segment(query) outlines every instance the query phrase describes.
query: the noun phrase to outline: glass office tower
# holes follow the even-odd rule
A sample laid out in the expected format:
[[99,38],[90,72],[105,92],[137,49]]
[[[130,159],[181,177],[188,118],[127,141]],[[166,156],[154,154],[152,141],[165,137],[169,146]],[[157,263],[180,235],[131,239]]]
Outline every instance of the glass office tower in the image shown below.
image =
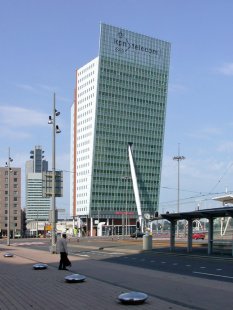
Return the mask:
[[30,151],[30,159],[26,163],[26,170],[25,168],[26,176],[26,218],[27,222],[34,220],[48,221],[49,217],[49,213],[51,204],[51,199],[43,197],[43,184],[42,177],[44,172],[48,171],[48,162],[44,158],[44,152],[41,146],[35,146],[33,150]]
[[[148,214],[152,215],[158,207],[164,136],[170,53],[170,43],[106,24],[101,24],[99,56],[88,64],[77,70],[77,77],[75,98],[71,111],[71,171],[75,172],[71,176],[71,212],[73,216],[87,217],[93,219],[122,219],[122,213],[132,219],[138,219],[137,197],[139,198],[142,215]],[[133,157],[133,165],[129,159],[129,149]]]

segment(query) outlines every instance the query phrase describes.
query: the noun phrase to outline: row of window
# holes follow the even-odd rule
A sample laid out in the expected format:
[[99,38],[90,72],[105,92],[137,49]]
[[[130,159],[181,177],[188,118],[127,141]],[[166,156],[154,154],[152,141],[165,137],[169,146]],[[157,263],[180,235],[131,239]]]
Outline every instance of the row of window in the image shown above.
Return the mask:
[[125,70],[124,66],[120,66],[117,64],[118,69],[117,71],[112,69],[108,67],[102,66],[101,71],[103,73],[114,78],[116,82],[119,81],[119,82],[123,80],[126,81],[132,81],[136,79],[139,81],[148,85],[152,84],[158,86],[162,86],[166,87],[167,85],[167,75],[156,70],[152,71],[140,69],[134,66],[132,70]]
[[[13,199],[15,202],[18,201],[18,197],[13,197]],[[5,201],[8,201],[8,197],[5,197]]]
[[[8,170],[5,171],[5,176],[8,176]],[[18,172],[16,171],[13,172],[14,175],[18,175]]]
[[83,92],[79,93],[78,92],[78,97],[81,97],[86,94],[90,93],[90,91],[94,90],[94,86],[92,86],[89,88],[84,90]]
[[101,68],[105,68],[112,74],[118,75],[127,76],[127,74],[130,79],[132,73],[140,79],[144,77],[150,78],[155,78],[160,77],[160,79],[162,79],[166,80],[167,76],[166,72],[163,70],[158,69],[154,69],[153,67],[148,68],[140,65],[136,66],[127,61],[123,63],[123,62],[116,61],[112,58],[108,60],[107,58],[103,59],[102,57]]
[[85,83],[80,85],[79,87],[78,85],[78,90],[80,90],[85,87],[89,85],[94,82],[94,78],[92,79],[91,79]]
[[80,106],[82,100],[80,100],[79,103],[78,108],[78,112],[83,111],[81,110],[87,109],[87,108],[92,106],[92,101],[89,102],[84,105],[82,105]]
[[[13,192],[14,196],[18,196],[19,194],[19,192],[17,191],[15,191]],[[8,195],[8,191],[5,191],[5,195]],[[10,191],[10,193],[11,193],[11,192]]]
[[[89,100],[95,96],[95,94],[93,93],[91,94],[90,94],[81,99],[78,100],[78,103],[79,105],[83,103],[88,100]],[[78,96],[79,98],[79,95]]]
[[79,113],[77,118],[80,119],[81,118],[82,119],[86,116],[90,114],[92,114],[92,109],[88,110],[87,110],[82,113]]
[[83,69],[78,71],[78,75],[80,76],[84,74],[88,71],[92,69],[95,65],[95,63],[93,62],[87,66]]
[[[14,203],[13,206],[14,208],[18,208],[18,204],[16,203]],[[4,204],[5,208],[8,208],[8,203],[6,203]],[[0,203],[0,208],[1,210],[2,206]]]
[[[13,188],[16,189],[18,188],[18,184],[13,184]],[[8,188],[8,184],[3,184],[5,185],[5,189]],[[0,186],[0,191],[1,189],[1,184]]]
[[[92,71],[90,72],[84,76],[82,78],[78,79],[78,83],[80,83],[88,78],[90,78],[93,74],[94,76],[95,71]],[[80,75],[83,74],[79,72],[78,74]]]
[[[13,180],[16,184],[18,182],[18,178],[14,178]],[[5,178],[5,184],[8,184],[8,178]]]
[[88,117],[90,118],[81,119],[83,120],[79,121],[77,125],[80,126],[84,124],[92,121],[92,117]]
[[[18,217],[14,216],[13,219],[15,221],[19,220],[18,219]],[[5,221],[9,220],[8,219],[8,217],[5,217]]]
[[92,128],[92,123],[88,125],[80,128],[79,129],[77,132],[78,133],[84,132]]
[[[13,210],[13,214],[18,214],[18,210]],[[5,210],[5,214],[8,214],[8,210]]]
[[[7,223],[4,224],[5,228],[7,228],[8,227]],[[14,223],[14,227],[17,227],[17,223]]]

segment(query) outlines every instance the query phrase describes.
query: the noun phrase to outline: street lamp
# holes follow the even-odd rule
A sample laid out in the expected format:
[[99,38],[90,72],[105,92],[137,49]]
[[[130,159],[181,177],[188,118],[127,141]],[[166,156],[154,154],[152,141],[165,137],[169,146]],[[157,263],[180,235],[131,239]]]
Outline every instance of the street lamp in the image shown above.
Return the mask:
[[55,184],[56,164],[56,133],[60,133],[61,131],[58,125],[56,125],[56,117],[60,115],[60,114],[61,113],[56,110],[56,97],[54,92],[53,103],[53,111],[52,116],[49,116],[48,124],[52,124],[53,125],[52,138],[52,194],[51,215],[51,233],[51,253],[55,253],[56,251],[56,201]]
[[131,178],[130,176],[123,176],[121,179],[125,181],[126,181],[126,209],[125,207],[126,211],[126,213],[125,211],[126,215],[125,219],[126,223],[126,237],[128,234],[128,209],[127,202],[128,186],[128,181],[132,179]]
[[8,209],[7,214],[8,212],[7,223],[7,245],[10,246],[10,173],[12,170],[10,166],[10,164],[13,160],[10,156],[10,149],[9,147],[8,154],[8,161],[6,162],[6,166],[8,169],[7,168],[8,174]]
[[[181,212],[180,211],[179,208],[180,210],[180,161],[184,160],[185,158],[184,156],[180,156],[180,144],[178,144],[178,155],[174,157],[173,156],[173,160],[176,160],[178,164],[178,179],[177,196],[177,213]],[[177,236],[179,235],[179,231],[178,222],[177,223]]]

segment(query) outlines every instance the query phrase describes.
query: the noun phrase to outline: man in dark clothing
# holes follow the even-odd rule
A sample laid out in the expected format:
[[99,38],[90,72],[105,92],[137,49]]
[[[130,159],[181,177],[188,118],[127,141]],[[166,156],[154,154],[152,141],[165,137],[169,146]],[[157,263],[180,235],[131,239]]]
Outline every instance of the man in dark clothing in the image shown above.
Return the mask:
[[61,238],[57,241],[57,253],[60,253],[60,259],[59,270],[69,270],[65,267],[69,265],[68,263],[68,259],[67,254],[68,256],[67,244],[66,235],[67,234],[63,233]]

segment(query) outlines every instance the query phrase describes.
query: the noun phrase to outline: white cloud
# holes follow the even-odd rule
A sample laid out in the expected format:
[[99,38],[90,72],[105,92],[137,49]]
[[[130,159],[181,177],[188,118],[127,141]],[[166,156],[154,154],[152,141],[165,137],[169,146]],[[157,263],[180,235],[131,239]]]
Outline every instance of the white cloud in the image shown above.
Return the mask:
[[207,127],[192,133],[187,133],[187,136],[198,139],[209,139],[213,137],[216,137],[216,135],[220,135],[222,133],[222,129],[215,127]]
[[27,91],[35,92],[37,90],[35,88],[28,84],[19,84],[15,85],[19,88],[20,88]]
[[188,88],[184,85],[177,83],[172,83],[170,84],[169,85],[168,90],[171,92],[185,92],[187,89]]
[[221,73],[221,74],[229,76],[233,76],[233,63],[226,63],[221,66],[222,67],[217,68],[217,72]]
[[40,89],[47,91],[51,93],[57,92],[56,91],[56,87],[52,86],[50,86],[42,84],[37,84]]
[[217,151],[222,152],[229,153],[233,153],[233,142],[231,141],[225,141],[221,143],[217,149]]
[[57,91],[57,88],[53,86],[50,86],[42,84],[37,84],[33,85],[27,84],[17,84],[16,86],[21,89],[27,91],[32,92],[37,94],[41,94],[46,92],[46,93],[48,92],[52,94]]
[[18,139],[23,140],[28,138],[31,137],[31,133],[27,131],[28,132],[26,132],[22,130],[16,130],[12,128],[6,128],[5,126],[1,127],[0,125],[0,137],[3,138],[14,139]]
[[15,106],[1,106],[0,109],[0,127],[5,128],[6,125],[8,130],[10,130],[10,128],[22,127],[41,126],[47,126],[47,121],[48,115],[34,110],[23,108]]
[[[197,203],[203,208],[214,207],[213,197],[217,193],[223,193],[227,187],[231,192],[232,188],[232,180],[233,162],[230,163],[222,160],[218,160],[211,157],[207,157],[203,158],[188,158],[180,163],[180,208],[182,211],[193,210],[197,207]],[[173,162],[170,157],[165,157],[163,161],[163,167],[161,184],[160,207],[161,212],[166,210],[175,212],[177,205],[177,162]]]

